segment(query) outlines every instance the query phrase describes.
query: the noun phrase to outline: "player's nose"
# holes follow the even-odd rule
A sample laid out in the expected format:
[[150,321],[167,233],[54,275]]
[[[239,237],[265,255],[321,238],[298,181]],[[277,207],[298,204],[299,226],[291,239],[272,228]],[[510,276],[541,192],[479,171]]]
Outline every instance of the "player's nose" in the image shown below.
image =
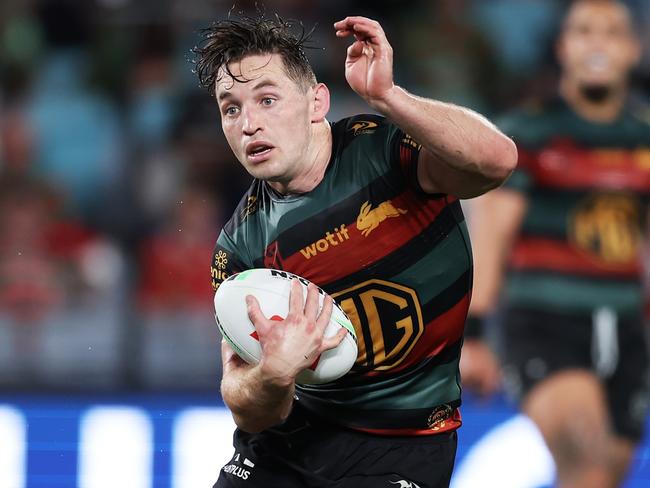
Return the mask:
[[248,135],[252,135],[263,128],[262,125],[262,119],[259,113],[255,109],[247,108],[242,111],[242,116],[243,120],[242,127],[244,134]]

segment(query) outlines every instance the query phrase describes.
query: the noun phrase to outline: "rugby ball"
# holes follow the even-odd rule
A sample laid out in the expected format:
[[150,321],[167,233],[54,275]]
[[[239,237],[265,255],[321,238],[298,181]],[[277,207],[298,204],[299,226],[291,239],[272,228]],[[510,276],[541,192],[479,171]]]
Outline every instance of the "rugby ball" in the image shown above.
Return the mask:
[[[306,300],[308,280],[285,271],[263,268],[246,270],[234,275],[222,282],[214,296],[215,318],[219,329],[223,337],[240,357],[250,364],[257,364],[261,357],[262,352],[257,333],[248,316],[245,298],[248,294],[255,296],[264,315],[273,320],[282,320],[288,315],[291,279],[297,278],[303,286],[303,301]],[[324,337],[334,336],[342,327],[350,331],[336,348],[323,352],[310,367],[299,373],[296,379],[297,384],[324,384],[335,380],[346,374],[354,364],[358,353],[355,330],[350,320],[340,306],[335,301],[330,322],[325,329]],[[319,288],[319,302],[321,308],[326,294]]]

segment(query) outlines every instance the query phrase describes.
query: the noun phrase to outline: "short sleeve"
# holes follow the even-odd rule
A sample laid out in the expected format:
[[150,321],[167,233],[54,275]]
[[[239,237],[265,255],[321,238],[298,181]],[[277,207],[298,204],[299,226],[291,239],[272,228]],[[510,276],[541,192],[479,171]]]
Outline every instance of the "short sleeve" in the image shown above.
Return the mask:
[[237,247],[228,234],[223,229],[217,240],[213,253],[211,264],[211,280],[213,289],[216,291],[221,283],[229,277],[233,275],[249,268],[239,256],[236,251]]
[[426,194],[418,182],[417,169],[419,156],[422,146],[409,135],[404,132],[394,124],[388,123],[388,137],[386,142],[385,151],[386,158],[393,164],[399,166],[409,185],[416,189],[420,193]]

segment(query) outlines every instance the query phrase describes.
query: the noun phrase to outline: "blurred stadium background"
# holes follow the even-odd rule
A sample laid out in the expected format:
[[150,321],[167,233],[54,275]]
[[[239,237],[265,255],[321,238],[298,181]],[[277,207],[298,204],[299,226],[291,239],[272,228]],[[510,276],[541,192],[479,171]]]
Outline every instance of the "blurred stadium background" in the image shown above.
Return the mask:
[[[258,9],[302,20],[307,28],[317,24],[310,56],[318,76],[334,91],[330,120],[368,110],[344,83],[343,66],[347,42],[336,39],[330,24],[348,14],[368,15],[381,21],[395,50],[396,81],[417,94],[465,105],[493,117],[519,103],[553,93],[557,73],[552,43],[565,0],[448,0],[407,2],[392,0],[288,0],[246,1],[192,0],[3,0],[0,5],[0,488],[47,487],[210,487],[230,452],[231,423],[219,397],[219,338],[212,316],[209,259],[214,240],[249,182],[222,138],[216,103],[198,87],[189,60],[198,29],[232,11],[254,12]],[[553,466],[535,432],[503,397],[482,401],[466,397],[455,486],[533,488],[551,485]],[[634,79],[636,96],[647,99],[650,89],[650,0],[629,1],[641,28],[647,54]],[[650,444],[646,440],[637,454],[627,487],[650,487]]]

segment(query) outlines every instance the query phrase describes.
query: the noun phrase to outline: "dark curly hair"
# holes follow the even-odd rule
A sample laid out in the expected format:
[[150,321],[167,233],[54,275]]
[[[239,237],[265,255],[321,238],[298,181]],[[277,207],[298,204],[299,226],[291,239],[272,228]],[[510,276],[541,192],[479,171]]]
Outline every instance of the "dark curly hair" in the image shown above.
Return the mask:
[[302,23],[282,20],[278,15],[271,19],[246,17],[222,20],[201,31],[201,44],[193,49],[195,69],[200,85],[204,87],[214,96],[215,85],[225,74],[240,82],[251,81],[235,75],[230,71],[230,63],[239,61],[248,55],[269,54],[277,53],[281,55],[287,75],[305,90],[316,83],[316,77],[304,51],[314,30],[306,32]]

